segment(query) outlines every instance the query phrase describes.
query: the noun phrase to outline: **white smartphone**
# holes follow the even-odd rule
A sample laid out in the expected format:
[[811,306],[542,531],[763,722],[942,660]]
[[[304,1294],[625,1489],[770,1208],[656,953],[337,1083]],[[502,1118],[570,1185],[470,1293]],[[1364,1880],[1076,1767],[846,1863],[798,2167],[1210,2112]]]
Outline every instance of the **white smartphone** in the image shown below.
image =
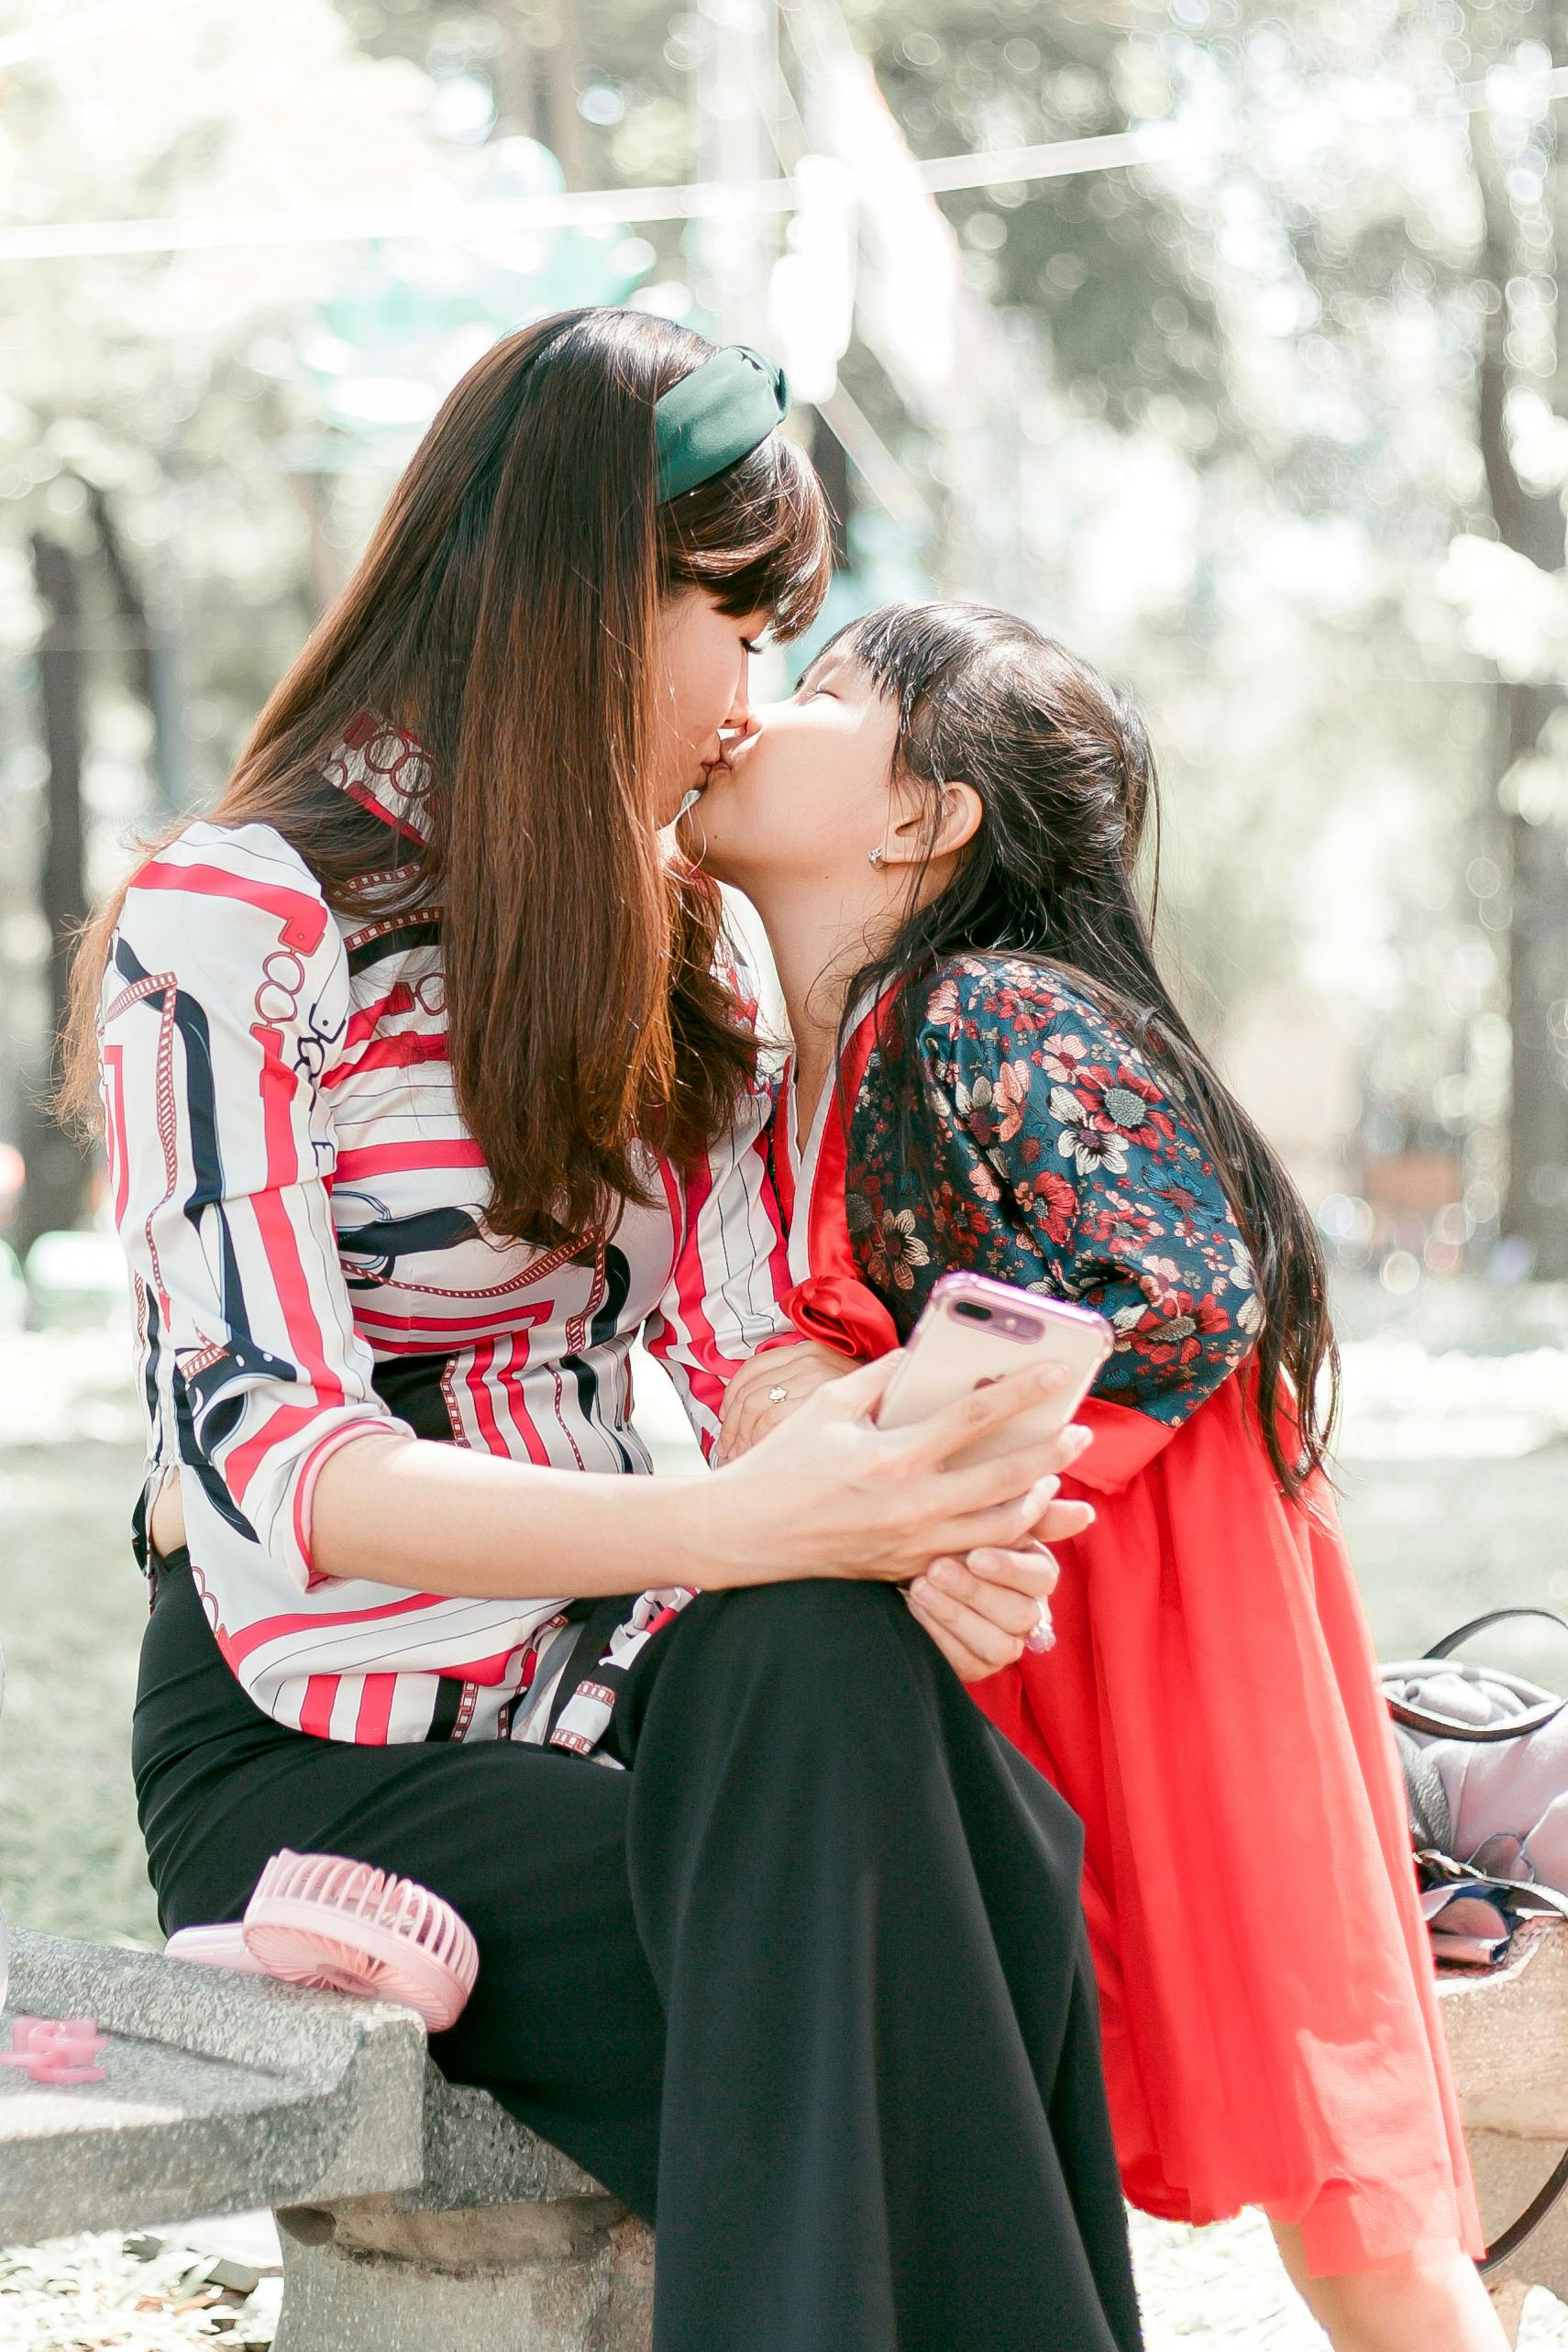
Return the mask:
[[1064,1386],[1027,1413],[977,1440],[951,1458],[958,1465],[980,1461],[1050,1437],[1072,1419],[1114,1345],[1111,1325],[1096,1312],[971,1273],[955,1272],[940,1276],[901,1354],[877,1416],[879,1427],[900,1427],[918,1420],[969,1391],[1032,1363],[1062,1364],[1067,1373]]

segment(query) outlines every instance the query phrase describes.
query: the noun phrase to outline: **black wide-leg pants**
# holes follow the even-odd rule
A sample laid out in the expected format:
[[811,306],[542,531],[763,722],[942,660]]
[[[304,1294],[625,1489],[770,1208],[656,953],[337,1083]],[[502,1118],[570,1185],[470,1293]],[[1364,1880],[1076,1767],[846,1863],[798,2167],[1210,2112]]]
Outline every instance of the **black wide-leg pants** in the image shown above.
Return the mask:
[[859,1582],[803,1582],[701,1597],[646,1646],[621,1698],[614,1729],[629,1771],[506,1741],[374,1747],[324,1741],[277,1724],[247,1697],[222,1660],[188,1572],[165,1574],[145,1638],[133,1745],[138,1805],[164,1928],[238,1917],[268,1858],[281,1847],[346,1854],[419,1881],[449,1899],[476,1934],[481,1967],[469,2006],[431,2053],[452,2079],[480,2084],[657,2225],[655,2352],[1127,2352],[1141,2342],[1099,2057],[1096,2005],[1078,1900],[1081,1830],[1057,1794],[988,1724],[894,1591]]

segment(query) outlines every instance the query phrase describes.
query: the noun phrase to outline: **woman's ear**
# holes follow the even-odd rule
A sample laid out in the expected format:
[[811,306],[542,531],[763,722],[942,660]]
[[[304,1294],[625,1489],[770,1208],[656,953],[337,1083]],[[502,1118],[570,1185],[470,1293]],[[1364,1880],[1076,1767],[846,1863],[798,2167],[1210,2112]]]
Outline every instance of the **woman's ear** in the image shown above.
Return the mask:
[[949,781],[941,788],[937,822],[934,833],[931,831],[930,803],[893,826],[887,851],[890,860],[909,864],[928,856],[934,860],[954,856],[966,846],[977,832],[983,820],[984,807],[977,791],[965,780]]

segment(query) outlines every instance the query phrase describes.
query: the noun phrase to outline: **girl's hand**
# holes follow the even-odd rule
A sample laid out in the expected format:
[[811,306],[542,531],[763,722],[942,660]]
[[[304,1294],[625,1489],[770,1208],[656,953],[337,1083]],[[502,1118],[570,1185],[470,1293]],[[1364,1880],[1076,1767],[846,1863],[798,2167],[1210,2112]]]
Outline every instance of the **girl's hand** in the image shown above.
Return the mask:
[[[1041,1541],[1021,1548],[977,1550],[964,1561],[943,1559],[911,1585],[907,1596],[910,1608],[965,1683],[980,1680],[1012,1663],[1026,1651],[1039,1655],[1055,1644],[1047,1601],[1059,1577],[1058,1562]],[[1057,1501],[1048,1507],[1039,1532],[1059,1542],[1082,1532],[1095,1516],[1088,1503]]]
[[[792,1346],[769,1349],[743,1364],[727,1386],[722,1408],[720,1438],[712,1458],[715,1467],[742,1456],[783,1419],[798,1409],[824,1384],[856,1371],[860,1361],[814,1342],[803,1341]],[[781,1388],[786,1393],[779,1398],[771,1393]]]
[[1062,1474],[1088,1442],[1087,1432],[1070,1429],[982,1463],[956,1467],[950,1458],[989,1431],[1002,1430],[1061,1386],[1061,1367],[1028,1366],[972,1392],[907,1428],[880,1430],[872,1419],[898,1358],[890,1355],[825,1384],[744,1456],[702,1479],[663,1482],[660,1501],[677,1514],[668,1529],[674,1574],[709,1590],[822,1575],[909,1583],[942,1557],[1022,1545],[1043,1525]]

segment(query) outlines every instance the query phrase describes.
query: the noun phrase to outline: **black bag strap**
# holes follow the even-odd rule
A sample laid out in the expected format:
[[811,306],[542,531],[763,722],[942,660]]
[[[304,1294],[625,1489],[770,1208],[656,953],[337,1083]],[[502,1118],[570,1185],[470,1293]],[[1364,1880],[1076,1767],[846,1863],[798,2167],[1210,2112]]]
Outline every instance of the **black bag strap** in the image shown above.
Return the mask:
[[1507,1620],[1529,1618],[1550,1622],[1564,1632],[1568,1632],[1568,1619],[1558,1613],[1536,1607],[1517,1606],[1495,1610],[1466,1623],[1430,1647],[1425,1655],[1433,1658],[1445,1658],[1472,1636]]
[[1524,2209],[1498,2236],[1488,2245],[1476,2268],[1483,2275],[1503,2264],[1515,2254],[1547,2216],[1568,2188],[1568,2148],[1564,2149],[1551,2173]]
[[[1543,1728],[1568,1708],[1568,1697],[1553,1700],[1518,1717],[1495,1724],[1479,1726],[1407,1704],[1386,1695],[1393,1720],[1409,1729],[1477,1744],[1498,1743],[1525,1737]],[[1507,1620],[1529,1618],[1550,1622],[1568,1634],[1568,1620],[1555,1612],[1537,1607],[1517,1607],[1492,1611],[1463,1625],[1430,1647],[1425,1656],[1432,1660],[1444,1660],[1472,1637]]]
[[1394,1721],[1412,1730],[1477,1744],[1498,1743],[1525,1737],[1547,1726],[1568,1707],[1568,1698],[1559,1699],[1502,1722],[1481,1726],[1411,1706],[1389,1696],[1386,1702]]

